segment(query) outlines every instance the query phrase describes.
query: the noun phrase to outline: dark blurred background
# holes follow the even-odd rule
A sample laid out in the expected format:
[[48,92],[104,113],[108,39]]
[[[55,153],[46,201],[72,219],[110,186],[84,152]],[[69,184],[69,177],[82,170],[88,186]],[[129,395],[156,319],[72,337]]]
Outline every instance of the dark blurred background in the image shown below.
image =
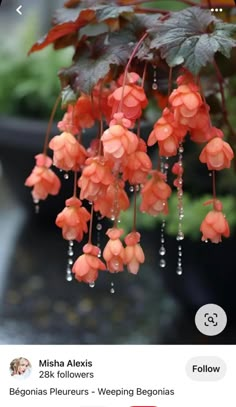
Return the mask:
[[[73,50],[53,51],[50,47],[27,58],[29,47],[48,30],[53,9],[62,5],[63,1],[22,1],[22,16],[16,13],[16,1],[3,1],[0,14],[1,45],[0,50],[0,243],[0,344],[7,344],[165,344],[177,344],[236,343],[236,320],[235,315],[236,303],[234,291],[236,280],[235,231],[233,226],[232,237],[218,245],[200,243],[200,233],[196,234],[196,218],[200,222],[200,214],[194,212],[191,199],[186,214],[187,233],[183,246],[183,259],[184,269],[182,277],[176,274],[177,246],[170,221],[166,239],[167,265],[164,269],[159,267],[160,225],[154,220],[151,227],[145,221],[141,223],[142,243],[147,260],[136,277],[125,272],[114,276],[103,272],[94,288],[74,281],[66,282],[67,246],[54,222],[57,213],[63,209],[65,199],[70,196],[72,180],[63,181],[63,190],[59,197],[52,197],[40,204],[40,211],[36,215],[29,190],[23,185],[34,164],[34,155],[41,152],[50,111],[60,90],[57,72],[61,67],[69,65]],[[216,303],[224,308],[228,316],[228,325],[224,332],[216,337],[205,337],[195,328],[194,317],[199,307],[207,303]],[[199,179],[193,189],[186,180],[190,198],[197,198],[197,193],[206,194],[211,188],[207,172],[192,164],[192,150],[187,148],[186,162],[189,170],[189,179]],[[231,193],[226,202],[227,209],[232,213],[235,207],[235,174],[232,170],[229,176],[221,181],[223,195]],[[94,238],[104,243],[102,236],[109,224],[104,221],[101,232],[94,230]],[[80,255],[82,245],[76,245],[74,258]],[[170,9],[177,4],[170,1]],[[56,125],[52,134],[57,134]],[[231,217],[234,226],[235,215]],[[116,292],[111,293],[112,286]],[[92,136],[89,130],[88,138]]]

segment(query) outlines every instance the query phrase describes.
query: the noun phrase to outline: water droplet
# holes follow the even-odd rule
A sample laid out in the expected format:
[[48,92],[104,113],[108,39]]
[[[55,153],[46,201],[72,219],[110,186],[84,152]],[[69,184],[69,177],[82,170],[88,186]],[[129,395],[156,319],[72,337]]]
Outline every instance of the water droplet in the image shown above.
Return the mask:
[[38,204],[39,202],[39,200],[37,199],[33,199],[34,204]]
[[95,282],[91,282],[90,284],[89,282],[89,287],[92,288],[96,287],[95,286]]
[[96,227],[97,230],[100,231],[102,230],[102,224],[100,223],[98,223]]
[[182,267],[180,266],[178,266],[176,270],[177,275],[182,275],[183,271]]
[[39,205],[35,205],[35,213],[38,214],[40,209]]
[[113,221],[115,220],[115,216],[113,214],[110,219]]
[[161,239],[161,243],[165,243],[165,240],[163,236]]
[[208,243],[208,239],[207,239],[203,242]]
[[159,89],[158,88],[158,87],[157,83],[153,83],[152,85],[152,89],[155,90]]
[[161,246],[160,251],[159,249],[159,253],[162,257],[163,256],[166,254],[166,250],[164,246]]
[[134,192],[134,187],[132,186],[130,186],[129,189],[130,192]]
[[210,171],[209,174],[210,178],[212,175],[212,173]]
[[69,174],[67,173],[64,174],[64,179],[68,180],[69,178]]
[[73,276],[70,274],[69,274],[66,276],[66,280],[69,282],[73,280]]
[[110,291],[111,294],[114,294],[115,293],[115,289],[113,288],[111,288]]
[[99,250],[99,252],[97,256],[99,258],[101,258],[101,253],[102,255],[101,250]]
[[68,264],[71,265],[73,264],[73,259],[68,258],[70,259],[68,259]]
[[167,163],[165,163],[164,166],[165,169],[168,169],[169,168],[169,164]]
[[74,244],[74,243],[71,239],[69,242],[69,246],[71,246],[71,248]]
[[163,259],[161,259],[159,263],[161,268],[162,268],[166,267],[166,261]]
[[67,274],[71,274],[72,273],[70,265],[68,265],[66,271]]
[[70,248],[69,247],[68,254],[69,256],[73,256],[74,254],[73,250]]
[[111,286],[114,286],[114,282],[111,282]]
[[180,146],[179,149],[179,153],[183,153],[184,151],[184,150],[183,146]]
[[177,241],[180,241],[184,239],[184,233],[181,231],[179,231],[176,238]]
[[137,184],[135,188],[137,192],[140,190],[139,184],[138,186]]

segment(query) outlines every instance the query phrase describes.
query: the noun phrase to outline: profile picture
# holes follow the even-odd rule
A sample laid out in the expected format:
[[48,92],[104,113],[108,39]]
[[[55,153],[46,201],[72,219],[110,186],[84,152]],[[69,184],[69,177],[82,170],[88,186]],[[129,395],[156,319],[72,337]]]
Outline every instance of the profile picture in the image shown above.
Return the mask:
[[14,378],[21,379],[25,379],[30,376],[31,372],[31,366],[32,368],[30,361],[26,358],[22,357],[18,357],[18,358],[13,359],[10,364],[10,373]]

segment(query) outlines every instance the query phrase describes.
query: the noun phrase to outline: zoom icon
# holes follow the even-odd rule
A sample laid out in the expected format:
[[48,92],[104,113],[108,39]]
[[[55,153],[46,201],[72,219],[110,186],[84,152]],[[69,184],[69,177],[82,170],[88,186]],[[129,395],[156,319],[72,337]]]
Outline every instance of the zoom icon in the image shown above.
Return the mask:
[[225,312],[223,308],[215,304],[207,304],[198,309],[195,316],[195,323],[198,330],[203,334],[207,336],[215,336],[221,333],[225,329],[227,322],[227,317]]

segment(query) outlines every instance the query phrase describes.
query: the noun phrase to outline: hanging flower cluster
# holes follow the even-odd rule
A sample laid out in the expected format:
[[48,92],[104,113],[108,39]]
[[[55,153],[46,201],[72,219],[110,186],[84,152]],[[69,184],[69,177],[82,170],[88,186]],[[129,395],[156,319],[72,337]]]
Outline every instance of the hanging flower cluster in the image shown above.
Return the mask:
[[[212,52],[205,52],[204,43],[214,41],[213,49],[228,55],[235,44],[229,37],[229,30],[206,10],[196,7],[191,7],[178,13],[159,12],[153,16],[139,17],[143,12],[138,3],[122,0],[112,3],[105,0],[96,2],[92,0],[88,6],[84,0],[70,0],[64,6],[65,16],[61,11],[55,19],[56,23],[45,38],[34,45],[30,52],[36,51],[53,42],[58,48],[69,44],[75,46],[74,64],[69,68],[63,69],[59,74],[62,86],[62,94],[72,93],[72,98],[64,97],[63,104],[67,110],[58,125],[60,133],[49,140],[47,135],[43,152],[36,156],[36,165],[24,184],[32,188],[32,195],[35,203],[59,192],[61,181],[51,168],[54,164],[60,171],[74,173],[74,189],[63,210],[57,215],[56,224],[62,231],[62,236],[69,243],[67,274],[68,280],[72,280],[72,272],[78,281],[93,285],[100,272],[106,270],[113,274],[127,269],[129,273],[137,274],[145,259],[136,225],[138,211],[162,218],[160,255],[165,256],[164,238],[165,216],[169,214],[168,201],[172,193],[168,170],[171,162],[174,179],[173,185],[177,192],[178,202],[177,211],[179,224],[177,233],[178,249],[177,274],[182,274],[182,241],[184,237],[182,226],[184,215],[183,199],[184,189],[184,145],[187,138],[198,144],[204,144],[199,159],[212,172],[213,190],[213,199],[205,204],[213,204],[213,210],[209,212],[200,227],[203,241],[219,242],[230,234],[222,206],[216,195],[215,172],[229,168],[234,155],[233,150],[224,139],[222,130],[212,125],[209,106],[206,102],[200,83],[199,75],[200,67],[213,60]],[[146,140],[142,133],[141,120],[150,98],[150,87],[147,79],[153,70],[152,95],[163,111]],[[93,238],[93,222],[106,217],[113,223],[106,233],[108,239],[104,249]],[[168,96],[158,92],[157,76],[159,65],[167,67],[169,74]],[[119,225],[121,211],[125,211],[133,206],[133,227],[126,237]],[[78,32],[88,25],[106,25],[108,29],[93,37]],[[74,241],[81,242],[85,239],[83,254],[74,262],[72,258]],[[96,124],[100,130],[88,147],[85,130],[91,128]],[[154,166],[149,151],[152,146],[157,146],[158,162]],[[172,66],[177,66],[177,78],[174,84],[172,73]],[[189,31],[181,22],[186,19],[189,23]],[[202,64],[197,57],[197,53],[204,56]],[[160,266],[165,267],[166,261],[162,258]],[[221,86],[220,74],[217,67],[216,72]],[[51,151],[52,159],[48,155],[48,147]],[[138,208],[137,194],[141,200]],[[223,46],[222,37],[226,38]]]
[[[77,280],[92,284],[97,279],[99,270],[107,270],[111,273],[123,272],[125,265],[130,273],[136,274],[145,259],[140,243],[140,234],[136,230],[136,203],[137,193],[140,189],[141,199],[140,210],[152,216],[168,214],[168,200],[173,190],[167,182],[167,173],[159,168],[154,169],[147,151],[148,146],[158,145],[159,155],[166,158],[176,156],[177,160],[173,166],[172,171],[177,177],[173,182],[178,191],[180,222],[183,217],[182,208],[183,184],[183,162],[182,157],[184,140],[189,135],[192,141],[205,144],[199,158],[202,163],[206,163],[209,170],[218,171],[229,167],[234,154],[228,143],[224,141],[222,131],[212,126],[209,114],[209,108],[191,74],[187,72],[177,78],[177,86],[169,95],[168,106],[164,108],[162,115],[157,121],[146,142],[141,136],[139,125],[137,132],[132,131],[148,102],[139,76],[134,71],[121,76],[111,91],[106,90],[106,99],[101,91],[102,103],[93,105],[93,99],[81,94],[75,105],[69,105],[68,109],[58,126],[62,133],[52,138],[48,146],[53,152],[53,160],[45,154],[36,155],[36,166],[26,181],[26,185],[34,187],[32,193],[34,199],[43,200],[50,194],[59,193],[60,181],[50,168],[52,164],[61,170],[74,172],[75,179],[77,184],[72,197],[66,200],[66,206],[56,219],[56,225],[62,229],[63,238],[70,242],[74,240],[81,242],[88,231],[88,222],[93,223],[94,212],[98,212],[99,216],[111,219],[115,225],[106,232],[109,239],[103,251],[92,243],[92,228],[91,226],[88,240],[83,249],[83,253],[75,262],[71,270]],[[214,243],[220,242],[222,236],[229,237],[229,226],[222,212],[222,206],[214,195],[212,202],[214,210],[208,213],[200,228],[203,235],[202,240],[210,240]],[[127,184],[134,190],[134,218],[133,231],[124,238],[125,248],[121,239],[124,232],[119,226],[119,213],[128,209],[130,205]],[[93,141],[87,150],[82,143],[82,129],[92,126],[99,117],[108,117],[107,129],[103,130],[103,125],[101,121],[101,131],[97,140]],[[86,199],[92,207],[91,215],[82,204]],[[180,228],[179,233],[180,241],[184,237]],[[98,114],[98,104],[101,108]]]

